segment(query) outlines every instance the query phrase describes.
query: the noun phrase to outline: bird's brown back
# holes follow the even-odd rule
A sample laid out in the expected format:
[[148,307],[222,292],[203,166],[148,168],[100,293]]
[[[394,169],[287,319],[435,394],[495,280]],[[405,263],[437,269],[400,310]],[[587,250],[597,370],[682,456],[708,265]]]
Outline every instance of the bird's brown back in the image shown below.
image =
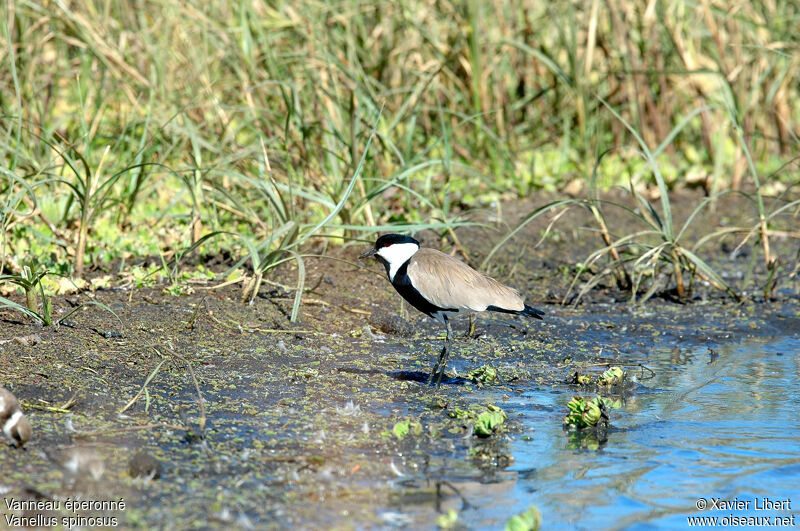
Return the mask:
[[523,301],[516,290],[504,285],[489,277],[480,273],[454,257],[433,249],[421,248],[412,257],[407,268],[407,273],[414,286],[429,302],[443,308],[457,308],[462,310],[483,311],[489,306],[515,311],[521,311],[525,308]]

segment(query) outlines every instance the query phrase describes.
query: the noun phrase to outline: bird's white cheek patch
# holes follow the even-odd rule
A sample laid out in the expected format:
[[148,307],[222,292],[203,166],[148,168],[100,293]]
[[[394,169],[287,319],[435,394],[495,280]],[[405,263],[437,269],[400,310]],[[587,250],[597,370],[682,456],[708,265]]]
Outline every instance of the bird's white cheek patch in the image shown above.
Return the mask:
[[393,281],[398,269],[412,256],[416,253],[419,248],[415,243],[398,243],[383,248],[378,251],[378,254],[386,260],[390,266],[389,274],[390,280]]

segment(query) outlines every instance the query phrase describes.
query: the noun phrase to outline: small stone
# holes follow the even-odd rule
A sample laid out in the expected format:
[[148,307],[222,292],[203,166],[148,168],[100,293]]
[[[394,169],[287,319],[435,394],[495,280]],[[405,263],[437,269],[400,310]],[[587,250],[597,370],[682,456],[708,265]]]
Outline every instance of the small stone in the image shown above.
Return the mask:
[[404,319],[398,315],[381,310],[373,311],[369,318],[369,324],[382,332],[388,334],[405,336],[409,336],[413,335],[413,326]]
[[157,479],[160,477],[162,470],[162,466],[160,461],[151,455],[144,451],[139,451],[129,460],[128,468],[130,476],[134,478],[140,477],[144,477],[152,479]]

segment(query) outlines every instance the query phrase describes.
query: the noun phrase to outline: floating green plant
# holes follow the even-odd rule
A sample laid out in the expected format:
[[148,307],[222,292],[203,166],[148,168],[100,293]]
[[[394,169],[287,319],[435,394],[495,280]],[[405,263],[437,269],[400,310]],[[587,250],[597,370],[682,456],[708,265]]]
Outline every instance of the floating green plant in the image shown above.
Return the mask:
[[484,406],[472,406],[467,410],[463,410],[456,408],[448,413],[449,417],[472,422],[473,426],[474,434],[480,437],[489,437],[504,425],[508,417],[503,409],[491,404]]
[[489,365],[485,365],[474,369],[468,373],[467,378],[476,383],[483,384],[492,383],[497,380],[497,370],[493,367]]
[[592,383],[592,379],[591,375],[586,374],[582,374],[578,371],[576,371],[569,380],[568,383],[584,386],[588,386]]
[[595,426],[602,421],[608,424],[608,416],[606,412],[606,406],[602,397],[598,396],[588,400],[581,396],[573,396],[567,404],[569,411],[564,420],[564,426],[570,429],[582,429]]
[[618,366],[614,366],[603,372],[598,381],[598,385],[604,387],[612,387],[620,384],[624,381],[626,374],[624,370]]
[[451,529],[456,527],[458,523],[458,512],[454,509],[449,509],[447,512],[440,515],[436,518],[436,524],[439,528],[444,529]]
[[481,437],[487,437],[493,434],[498,428],[504,424],[507,419],[506,413],[499,407],[488,405],[488,411],[481,413],[475,421],[474,430],[475,434]]
[[541,522],[541,515],[538,509],[535,505],[531,505],[527,510],[510,518],[505,525],[505,531],[536,531],[540,528]]
[[393,426],[392,433],[397,437],[398,441],[403,439],[410,434],[419,435],[422,433],[422,426],[420,422],[409,419],[398,422]]

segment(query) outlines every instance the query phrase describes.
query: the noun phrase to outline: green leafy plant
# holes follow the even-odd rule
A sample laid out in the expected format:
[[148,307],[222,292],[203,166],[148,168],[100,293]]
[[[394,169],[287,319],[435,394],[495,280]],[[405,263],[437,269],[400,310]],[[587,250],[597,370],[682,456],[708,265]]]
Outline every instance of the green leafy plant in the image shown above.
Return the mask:
[[[74,308],[55,321],[53,320],[52,303],[51,298],[45,293],[42,281],[47,274],[47,270],[42,270],[32,275],[29,267],[25,266],[19,275],[0,275],[0,283],[6,282],[18,285],[26,292],[26,307],[4,297],[0,297],[0,307],[6,307],[18,311],[27,315],[43,325],[48,326],[60,323],[85,306],[97,306],[111,313],[122,326],[121,321],[115,312],[108,306],[98,301],[88,301]],[[40,311],[36,293],[37,287],[43,304]]]
[[[604,202],[598,199],[596,189],[597,163],[591,179],[592,198],[587,204],[598,223],[606,246],[594,251],[582,264],[573,280],[570,291],[583,273],[589,270],[600,258],[609,257],[605,266],[585,283],[577,294],[576,302],[607,275],[614,274],[620,287],[630,286],[631,302],[636,302],[642,282],[645,278],[651,279],[651,286],[639,300],[644,302],[657,291],[659,285],[656,281],[664,267],[671,274],[679,297],[685,297],[688,293],[684,278],[684,272],[688,272],[691,277],[698,275],[716,288],[724,291],[738,301],[741,297],[721,277],[718,273],[696,254],[694,249],[682,243],[682,239],[693,220],[715,197],[708,198],[699,204],[679,230],[675,230],[668,188],[655,156],[665,149],[682,128],[696,115],[705,111],[707,107],[701,107],[688,114],[670,133],[655,150],[651,150],[637,131],[613,108],[606,101],[600,100],[606,107],[627,129],[636,138],[640,149],[636,151],[643,157],[652,173],[658,188],[661,206],[660,213],[638,192],[631,181],[629,191],[638,209],[633,209],[621,205],[613,204],[643,225],[644,230],[632,231],[612,242],[600,207]],[[633,273],[629,276],[626,265],[632,265]]]
[[401,440],[410,434],[419,435],[422,433],[422,426],[420,422],[410,419],[406,419],[398,422],[392,427],[392,432],[397,439]]
[[598,385],[604,387],[613,387],[622,383],[627,375],[621,367],[614,366],[603,372],[598,381]]
[[490,404],[485,406],[473,405],[468,410],[463,410],[458,408],[448,411],[448,415],[453,418],[470,422],[473,427],[473,433],[479,437],[488,437],[505,428],[505,424],[508,418],[504,410],[497,406]]
[[569,411],[565,418],[563,423],[565,428],[577,430],[594,427],[601,423],[608,424],[608,416],[606,410],[606,403],[603,398],[599,396],[589,399],[579,396],[575,396],[570,399],[567,405]]
[[480,437],[487,437],[492,435],[498,428],[504,424],[507,419],[507,415],[502,409],[495,406],[490,405],[486,407],[488,410],[479,414],[475,420],[474,429],[474,433]]
[[497,376],[497,370],[493,367],[489,365],[483,365],[485,366],[478,367],[472,370],[467,374],[467,378],[474,382],[483,384],[496,382]]
[[541,525],[542,519],[541,514],[535,505],[531,505],[527,510],[510,518],[505,525],[505,531],[538,531]]
[[438,528],[443,529],[451,529],[456,528],[459,522],[459,515],[456,510],[451,508],[445,513],[443,513],[436,517],[436,524]]
[[[0,306],[7,307],[22,312],[45,325],[48,326],[52,323],[52,313],[51,300],[45,296],[40,280],[48,273],[45,269],[33,274],[30,268],[27,264],[19,275],[0,275],[0,283],[6,282],[18,285],[24,290],[26,297],[26,306],[24,307],[4,297],[0,297]],[[40,312],[36,292],[37,286],[41,295],[42,303],[42,308]]]

